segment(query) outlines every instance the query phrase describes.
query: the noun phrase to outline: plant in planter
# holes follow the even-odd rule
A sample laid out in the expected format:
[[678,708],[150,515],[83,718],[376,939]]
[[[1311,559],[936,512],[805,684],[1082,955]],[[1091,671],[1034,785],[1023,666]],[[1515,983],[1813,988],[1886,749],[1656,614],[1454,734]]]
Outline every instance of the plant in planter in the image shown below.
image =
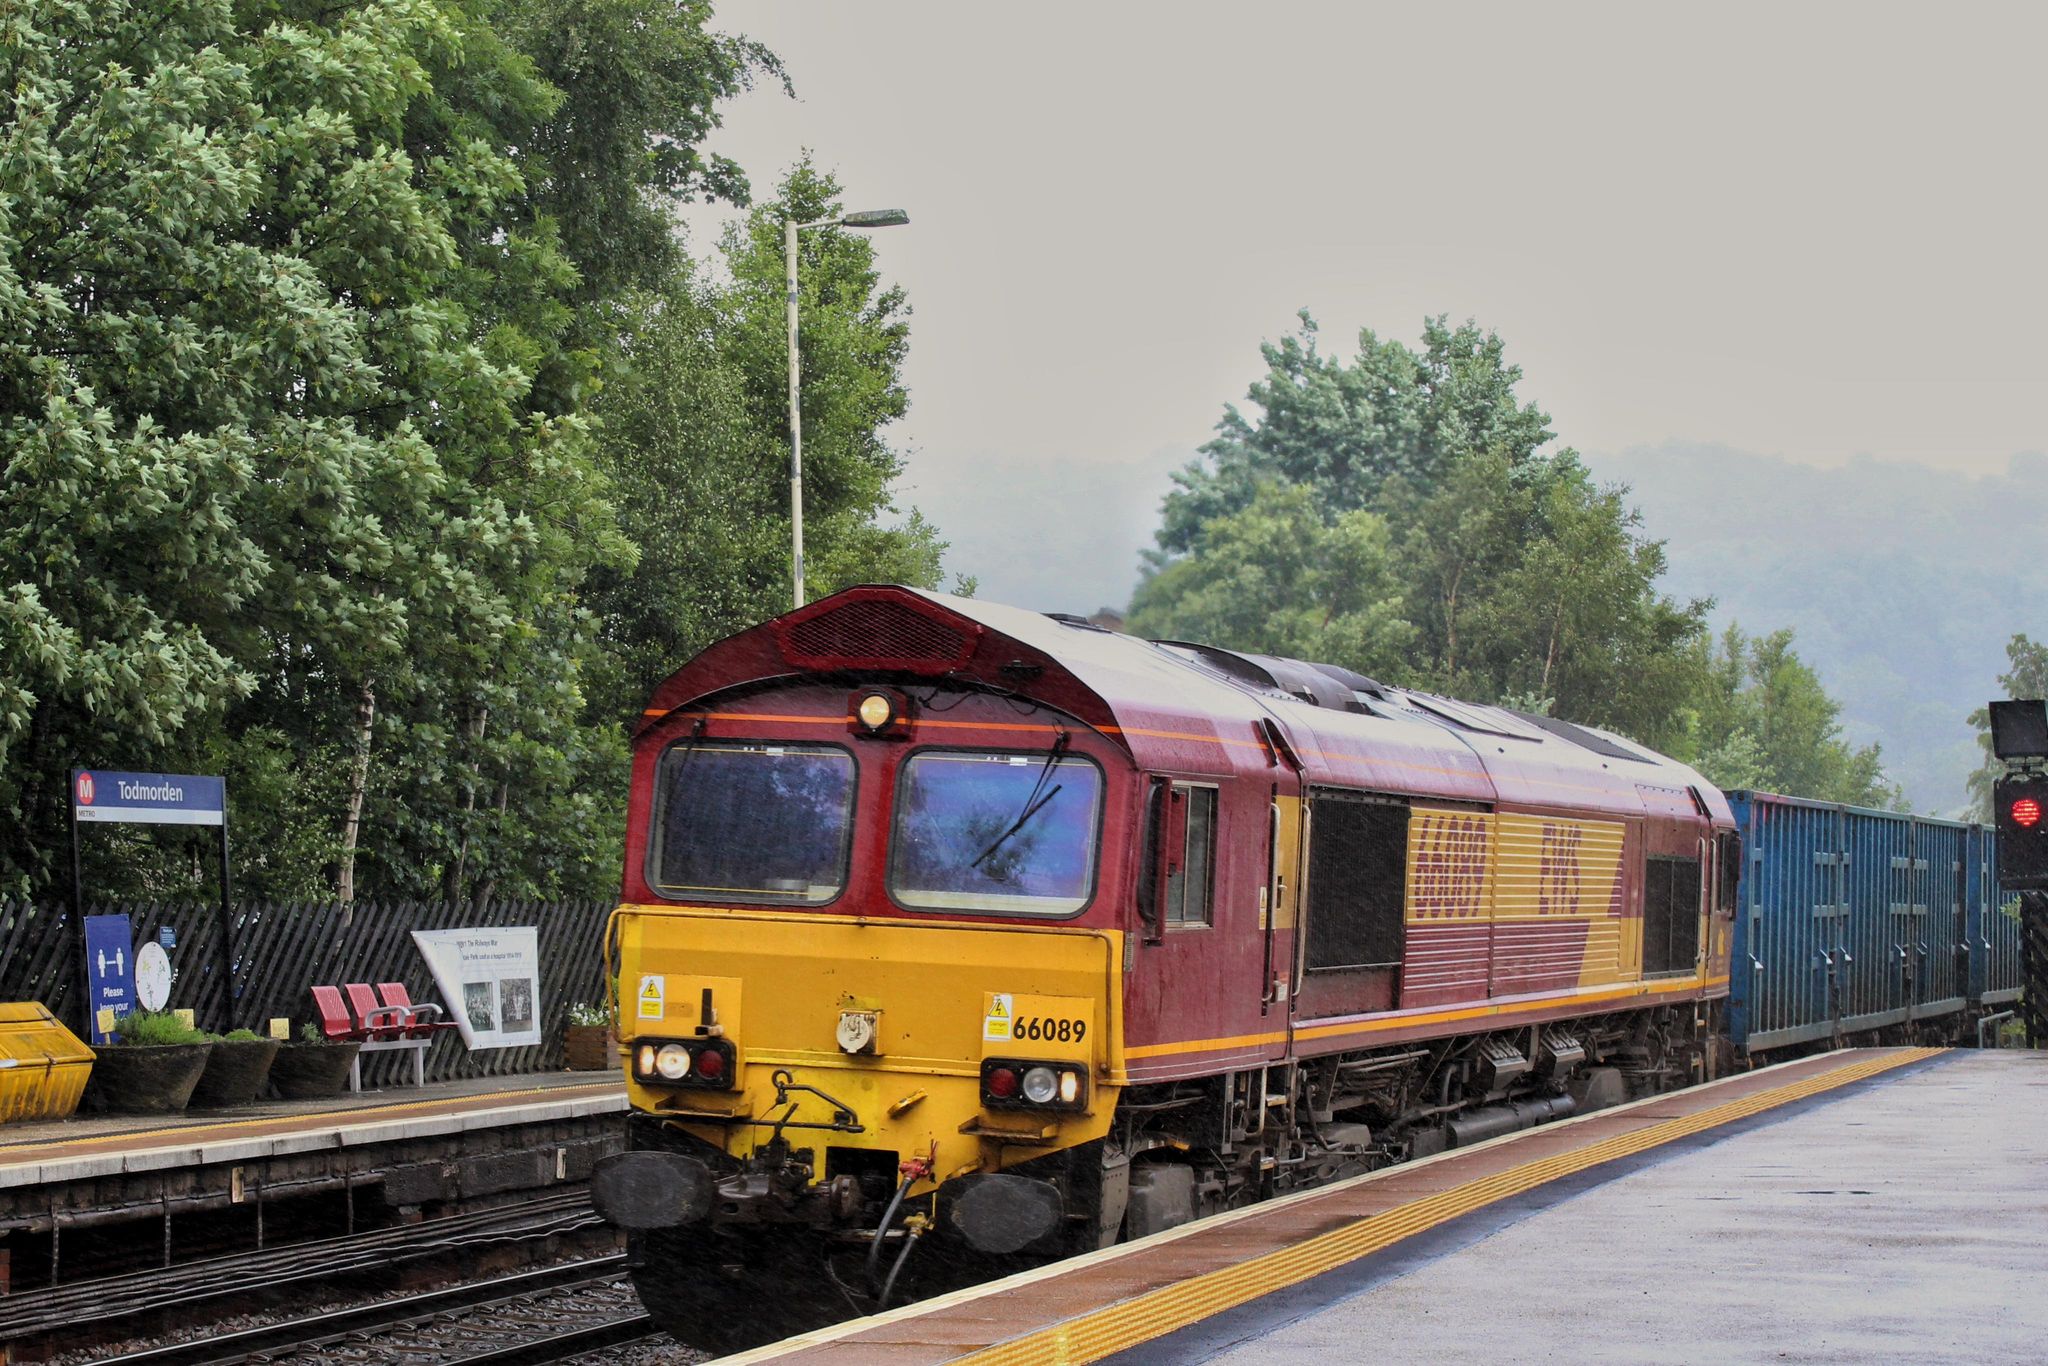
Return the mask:
[[565,1036],[566,1066],[572,1070],[606,1070],[613,1065],[609,1012],[604,1006],[585,1003],[571,1004],[568,1013],[569,1022]]
[[208,1036],[169,1012],[136,1010],[120,1018],[113,1042],[100,1049],[83,1098],[85,1108],[102,1111],[149,1113],[175,1113],[185,1108],[214,1048]]
[[261,1091],[281,1046],[280,1041],[264,1038],[247,1029],[238,1029],[214,1039],[214,1047],[189,1103],[196,1106],[213,1107],[245,1105],[254,1102]]
[[358,1042],[328,1040],[314,1023],[303,1025],[299,1040],[280,1043],[268,1074],[269,1082],[280,1098],[287,1099],[316,1099],[337,1094],[346,1083],[360,1046]]

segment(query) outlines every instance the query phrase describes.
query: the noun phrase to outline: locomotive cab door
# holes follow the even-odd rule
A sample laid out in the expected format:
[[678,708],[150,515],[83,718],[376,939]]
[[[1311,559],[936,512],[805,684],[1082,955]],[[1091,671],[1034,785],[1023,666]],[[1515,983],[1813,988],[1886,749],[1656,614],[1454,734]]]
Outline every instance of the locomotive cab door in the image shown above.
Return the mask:
[[1263,956],[1260,978],[1260,1008],[1268,1036],[1278,1036],[1270,1052],[1275,1059],[1291,1056],[1293,1025],[1300,981],[1298,934],[1306,868],[1305,852],[1308,829],[1307,805],[1303,799],[1301,762],[1281,723],[1268,717],[1260,726],[1274,761],[1270,794],[1267,851],[1267,881],[1260,898]]

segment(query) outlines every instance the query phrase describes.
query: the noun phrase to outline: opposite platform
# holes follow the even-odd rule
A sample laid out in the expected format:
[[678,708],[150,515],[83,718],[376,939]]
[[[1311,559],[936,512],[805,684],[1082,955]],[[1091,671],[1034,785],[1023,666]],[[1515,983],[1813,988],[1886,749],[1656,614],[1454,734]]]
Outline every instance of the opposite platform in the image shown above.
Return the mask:
[[623,1085],[610,1073],[564,1072],[511,1077],[473,1078],[401,1090],[336,1096],[317,1101],[281,1102],[171,1116],[93,1116],[0,1128],[0,1190],[204,1165],[258,1161],[290,1155],[462,1133],[473,1130],[622,1113],[626,1108]]
[[[1883,1202],[1893,1223],[1874,1238],[1928,1243],[1951,1277],[1984,1270],[2003,1288],[2017,1266],[2048,1271],[2036,1229],[2048,1175],[2016,1140],[2048,1119],[2048,1066],[2040,1056],[1883,1049],[1821,1055],[1574,1119],[1185,1226],[1152,1238],[749,1353],[734,1360],[862,1363],[1075,1363],[1099,1360],[1269,1362],[1310,1352],[1345,1360],[1364,1350],[1395,1360],[1468,1355],[1508,1360],[1772,1355],[1759,1338],[1720,1352],[1729,1318],[1799,1319],[1837,1285],[1855,1303],[1881,1267],[1886,1300],[1932,1271],[1911,1258],[1855,1257],[1827,1241],[1804,1247],[1760,1212],[1774,1193],[1863,1217]],[[1937,1356],[1950,1350],[1924,1319],[1890,1350]],[[1985,1234],[2004,1201],[2025,1209],[2018,1234]],[[1855,1237],[1856,1223],[1816,1219],[1811,1204],[1788,1221]],[[1984,1340],[2001,1333],[1980,1314],[1969,1330],[1979,1359],[2000,1359]],[[1540,1227],[1580,1209],[1595,1211],[1569,1239]],[[1755,1272],[1743,1286],[1708,1255],[1746,1260]],[[1518,1231],[1517,1245],[1484,1261],[1490,1241]],[[1691,1181],[1661,1192],[1655,1181],[1669,1169]],[[1803,1136],[1820,1115],[1839,1126]],[[1712,1298],[1715,1285],[1731,1286],[1728,1303]],[[2014,1121],[1991,1129],[1988,1116],[2002,1112]],[[1991,1154],[1997,1132],[2015,1140]],[[1869,1355],[1868,1338],[1845,1355]]]

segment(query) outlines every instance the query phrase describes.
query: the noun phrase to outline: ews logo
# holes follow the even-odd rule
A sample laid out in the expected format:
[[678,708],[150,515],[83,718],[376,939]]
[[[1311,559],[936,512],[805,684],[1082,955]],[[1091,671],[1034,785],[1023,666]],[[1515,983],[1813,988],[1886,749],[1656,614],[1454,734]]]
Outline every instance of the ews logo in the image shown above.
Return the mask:
[[1543,828],[1538,877],[1538,915],[1574,915],[1580,910],[1583,882],[1580,859],[1585,831],[1579,826],[1546,823]]
[[1416,812],[1415,817],[1418,826],[1411,888],[1415,920],[1479,918],[1484,914],[1484,897],[1489,841],[1489,822],[1484,815],[1452,812]]

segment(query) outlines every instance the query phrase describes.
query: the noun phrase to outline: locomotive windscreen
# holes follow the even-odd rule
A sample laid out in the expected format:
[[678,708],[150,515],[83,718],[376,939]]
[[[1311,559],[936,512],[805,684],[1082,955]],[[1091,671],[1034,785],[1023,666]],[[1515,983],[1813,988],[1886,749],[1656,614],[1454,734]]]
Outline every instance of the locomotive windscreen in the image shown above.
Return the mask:
[[845,884],[855,767],[851,754],[834,746],[685,742],[672,747],[663,757],[656,779],[657,805],[649,858],[649,882],[659,894],[679,899],[813,905],[833,900]]
[[1085,908],[1092,893],[1101,792],[1101,772],[1087,759],[1038,755],[926,751],[911,757],[901,769],[889,888],[900,905],[917,908],[1064,915]]

